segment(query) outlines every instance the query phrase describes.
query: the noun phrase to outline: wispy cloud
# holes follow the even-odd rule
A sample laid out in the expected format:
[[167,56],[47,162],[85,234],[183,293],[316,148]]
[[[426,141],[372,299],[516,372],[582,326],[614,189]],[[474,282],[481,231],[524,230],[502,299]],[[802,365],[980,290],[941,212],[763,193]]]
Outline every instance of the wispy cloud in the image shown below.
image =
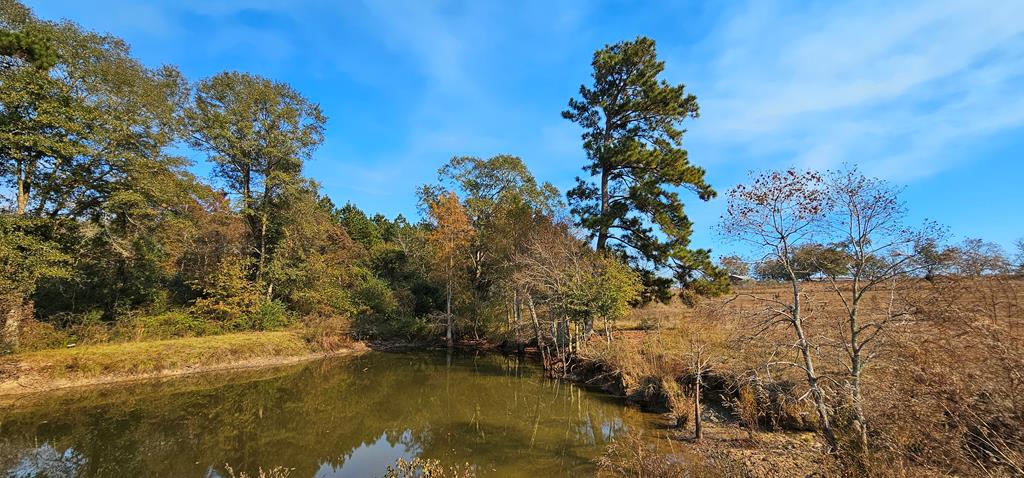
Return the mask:
[[877,174],[902,180],[930,174],[949,166],[954,159],[943,152],[958,143],[1024,124],[1024,97],[1018,93],[1024,72],[1024,2],[943,1],[825,4],[808,7],[754,2],[736,12],[700,46],[713,57],[702,79],[704,118],[694,127],[713,144],[738,146],[752,158],[774,157],[808,166],[831,166],[844,161],[855,161]]

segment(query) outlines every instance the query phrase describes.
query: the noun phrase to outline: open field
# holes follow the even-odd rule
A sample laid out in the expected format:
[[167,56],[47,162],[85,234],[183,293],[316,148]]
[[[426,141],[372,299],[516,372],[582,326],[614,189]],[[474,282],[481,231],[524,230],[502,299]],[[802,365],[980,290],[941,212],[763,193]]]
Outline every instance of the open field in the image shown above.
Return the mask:
[[[865,300],[865,319],[898,301],[912,313],[886,330],[871,347],[861,386],[872,449],[868,474],[901,476],[944,475],[1015,475],[1024,461],[1024,379],[1024,281],[1016,278],[917,281],[894,294],[878,294]],[[601,369],[593,381],[617,388],[641,404],[666,410],[678,420],[681,429],[692,428],[692,351],[695,343],[706,343],[711,367],[704,379],[705,417],[741,431],[757,423],[751,440],[719,440],[717,431],[707,441],[741,454],[758,454],[757,436],[773,431],[814,431],[817,421],[807,393],[804,371],[798,367],[792,330],[783,323],[764,329],[767,299],[785,298],[792,290],[778,284],[752,284],[736,288],[728,297],[702,300],[694,306],[655,304],[635,311],[618,325],[609,346],[603,338],[592,340],[584,355]],[[838,428],[844,428],[849,405],[846,348],[842,344],[845,308],[827,283],[805,283],[803,292],[808,314],[806,325],[818,374],[830,398]],[[693,432],[679,431],[671,434],[686,442]],[[800,447],[800,441],[790,441],[788,446]]]

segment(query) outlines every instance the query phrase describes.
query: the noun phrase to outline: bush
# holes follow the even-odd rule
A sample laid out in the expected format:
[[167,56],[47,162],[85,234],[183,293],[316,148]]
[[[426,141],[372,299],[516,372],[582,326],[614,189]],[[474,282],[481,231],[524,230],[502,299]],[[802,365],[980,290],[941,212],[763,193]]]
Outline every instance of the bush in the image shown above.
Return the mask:
[[362,283],[356,290],[354,296],[356,303],[364,309],[364,314],[368,314],[380,318],[393,316],[398,307],[398,303],[393,292],[387,283],[367,273],[362,279]]
[[78,314],[66,313],[58,314],[48,318],[45,322],[65,337],[62,344],[55,347],[60,347],[68,345],[81,345],[103,343],[110,341],[112,337],[110,323],[103,320],[104,315],[103,311],[95,309],[87,312]]
[[348,291],[340,287],[327,287],[329,288],[315,290],[311,289],[298,291],[290,295],[289,302],[293,310],[303,316],[331,316],[336,315],[349,316],[355,313],[352,299]]
[[415,340],[428,339],[440,337],[444,314],[439,312],[425,316],[420,317],[400,316],[386,316],[382,317],[369,315],[363,315],[356,318],[353,324],[353,332],[357,338],[399,338],[407,340]]
[[237,330],[253,330],[254,317],[259,316],[266,300],[262,290],[246,278],[245,262],[241,261],[230,261],[221,265],[219,270],[200,285],[205,295],[196,300],[192,308],[193,313],[203,318],[221,323],[230,328]]
[[351,342],[349,334],[350,328],[348,319],[338,317],[324,318],[318,317],[307,319],[301,334],[304,341],[310,345],[312,349],[320,352],[329,353],[340,349],[347,345]]
[[169,311],[160,314],[129,319],[119,322],[118,327],[123,330],[122,334],[128,339],[135,340],[146,338],[154,338],[158,339],[202,336],[219,334],[225,332],[221,325],[185,311]]
[[19,351],[26,352],[57,348],[62,348],[71,342],[70,336],[64,331],[58,329],[51,324],[32,320],[26,320],[21,323],[20,338],[20,346]]
[[263,331],[278,330],[287,326],[291,321],[290,315],[284,304],[276,300],[262,303],[257,309],[250,319],[249,324],[249,329]]

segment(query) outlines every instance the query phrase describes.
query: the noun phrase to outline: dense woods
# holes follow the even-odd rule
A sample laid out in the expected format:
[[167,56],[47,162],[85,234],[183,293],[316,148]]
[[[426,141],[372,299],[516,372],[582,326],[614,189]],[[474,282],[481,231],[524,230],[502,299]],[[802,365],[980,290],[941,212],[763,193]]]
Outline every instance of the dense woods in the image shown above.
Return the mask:
[[[12,196],[3,217],[5,280],[5,349],[24,350],[97,342],[313,326],[363,338],[429,339],[442,335],[447,343],[469,338],[520,346],[531,340],[559,355],[644,300],[671,298],[670,283],[656,275],[658,268],[682,263],[689,227],[680,199],[663,187],[692,183],[705,199],[714,194],[680,148],[678,122],[696,112],[694,98],[656,78],[664,66],[656,61],[653,42],[643,39],[608,48],[595,56],[595,84],[630,81],[631,103],[602,109],[603,100],[592,97],[588,118],[603,117],[637,138],[625,141],[619,133],[607,133],[602,147],[587,140],[612,187],[603,208],[616,217],[592,218],[580,194],[571,194],[582,230],[578,230],[554,186],[537,181],[520,158],[505,154],[485,159],[456,156],[439,168],[437,182],[420,188],[421,220],[370,215],[351,204],[335,205],[303,171],[304,162],[314,160],[328,121],[316,103],[284,83],[242,72],[225,72],[192,83],[171,66],[149,68],[136,61],[122,40],[88,31],[72,23],[39,21],[24,6],[7,1],[2,19],[7,37],[3,69],[3,174]],[[201,153],[213,168],[211,178],[197,178],[180,152],[185,148]],[[638,247],[634,252],[606,244],[609,237]],[[644,224],[634,213],[657,219],[658,230]],[[595,251],[585,240],[588,228],[599,242]],[[645,71],[622,77],[638,60]],[[687,273],[676,274],[684,284],[696,278]],[[669,241],[659,240],[657,230],[671,234]],[[654,113],[660,120],[637,120]],[[639,197],[620,197],[630,189]],[[572,99],[570,109],[585,108]]]
[[[315,159],[330,122],[316,102],[284,82],[229,70],[204,79],[187,79],[173,66],[148,67],[133,57],[124,40],[70,23],[40,20],[23,4],[0,1],[0,307],[3,355],[97,344],[292,329],[318,351],[328,352],[353,339],[388,343],[490,346],[537,354],[551,375],[595,382],[658,406],[704,441],[705,403],[730,410],[728,418],[755,440],[755,431],[808,429],[820,434],[824,453],[843,474],[1024,474],[1024,395],[1021,308],[1024,238],[1012,253],[980,238],[955,243],[937,223],[910,224],[900,188],[849,166],[831,171],[759,171],[724,195],[727,207],[717,231],[748,254],[712,260],[712,251],[689,244],[694,225],[683,209],[685,199],[711,200],[718,195],[683,147],[684,122],[699,117],[698,98],[664,79],[653,41],[643,37],[606,46],[594,53],[592,82],[570,99],[563,117],[582,128],[583,174],[566,194],[533,175],[520,156],[439,158],[437,178],[418,189],[420,218],[387,217],[330,199],[302,167]],[[668,462],[613,448],[605,468],[647,476],[680,472]],[[198,153],[211,168],[210,178],[200,178],[183,151]]]

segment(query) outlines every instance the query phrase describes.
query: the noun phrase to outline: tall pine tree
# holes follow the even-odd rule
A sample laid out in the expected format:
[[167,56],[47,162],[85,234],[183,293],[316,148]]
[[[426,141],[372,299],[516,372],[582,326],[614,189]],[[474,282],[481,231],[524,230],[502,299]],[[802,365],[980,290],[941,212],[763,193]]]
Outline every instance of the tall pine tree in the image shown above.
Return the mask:
[[595,237],[597,249],[614,251],[628,258],[635,267],[643,272],[648,298],[667,300],[672,280],[657,275],[668,267],[680,283],[704,293],[720,292],[728,287],[725,274],[711,264],[709,249],[689,250],[692,223],[685,213],[679,193],[680,188],[695,192],[703,201],[715,197],[716,193],[705,181],[703,169],[690,163],[687,152],[682,146],[683,120],[698,117],[699,109],[695,95],[684,92],[684,84],[672,85],[659,77],[666,65],[657,58],[654,41],[643,36],[606,47],[594,53],[592,86],[580,86],[580,99],[572,98],[562,116],[584,127],[582,138],[590,163],[583,168],[592,176],[586,179],[577,178],[577,186],[568,192],[568,199],[579,224]]

